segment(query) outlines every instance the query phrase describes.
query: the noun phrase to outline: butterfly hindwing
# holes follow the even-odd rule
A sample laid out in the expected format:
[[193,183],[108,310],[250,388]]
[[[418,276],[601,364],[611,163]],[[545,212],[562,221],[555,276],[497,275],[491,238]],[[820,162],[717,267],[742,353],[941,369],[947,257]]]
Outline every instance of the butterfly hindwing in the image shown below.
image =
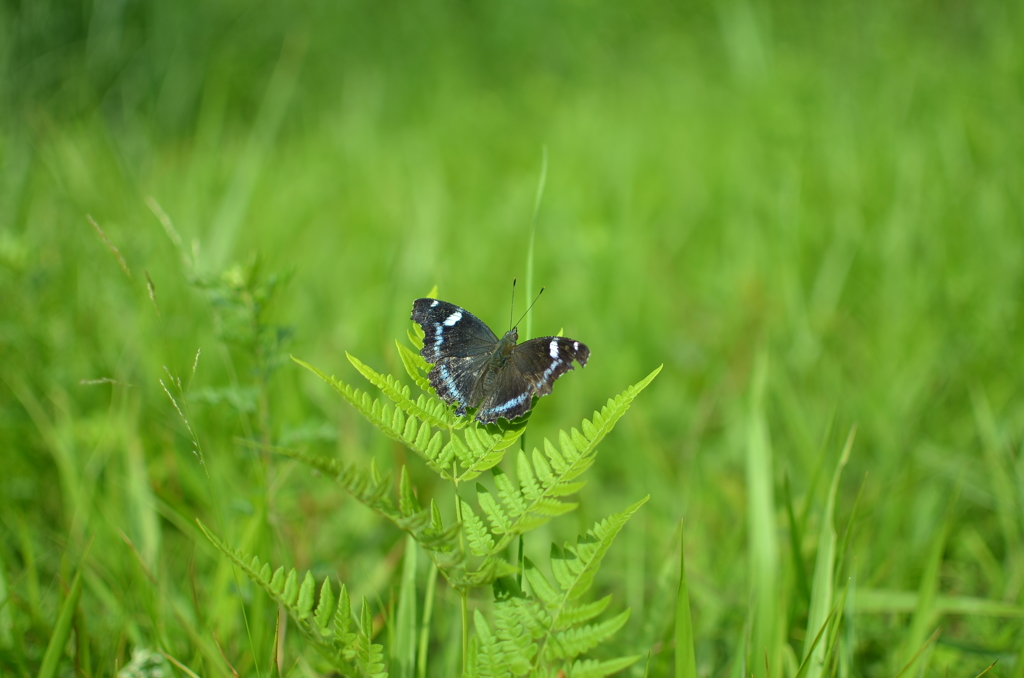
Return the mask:
[[524,342],[515,348],[510,358],[510,362],[516,370],[527,376],[537,396],[551,394],[553,382],[564,373],[573,369],[573,360],[578,361],[581,366],[585,366],[590,354],[589,348],[578,341],[563,337],[538,337]]
[[457,412],[460,416],[465,414],[465,408],[474,406],[484,397],[480,392],[481,373],[485,370],[490,359],[490,354],[460,357],[452,356],[441,358],[427,375],[439,398],[450,404],[458,401],[459,405]]
[[541,337],[526,341],[513,349],[508,361],[496,378],[494,388],[487,392],[477,412],[477,418],[487,424],[502,418],[512,420],[526,413],[532,407],[532,398],[545,396],[552,392],[553,382],[561,375],[574,368],[571,362],[575,360],[585,367],[590,352],[588,347],[578,341],[562,337]]

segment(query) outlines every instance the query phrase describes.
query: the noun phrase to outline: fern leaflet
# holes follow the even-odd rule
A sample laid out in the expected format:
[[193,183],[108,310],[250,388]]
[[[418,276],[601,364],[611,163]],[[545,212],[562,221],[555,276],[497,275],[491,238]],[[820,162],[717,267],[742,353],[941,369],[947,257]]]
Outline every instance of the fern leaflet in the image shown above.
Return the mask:
[[324,579],[318,602],[314,607],[315,581],[308,571],[299,585],[297,572],[294,568],[285,575],[283,567],[272,573],[270,564],[261,564],[259,557],[245,555],[228,547],[201,522],[197,520],[198,527],[212,544],[235,564],[276,602],[284,607],[302,633],[337,670],[344,674],[357,673],[368,678],[387,678],[383,660],[383,646],[373,643],[369,635],[372,631],[372,620],[367,603],[364,598],[360,625],[354,625],[351,614],[351,605],[346,587],[343,583],[336,603],[329,579]]

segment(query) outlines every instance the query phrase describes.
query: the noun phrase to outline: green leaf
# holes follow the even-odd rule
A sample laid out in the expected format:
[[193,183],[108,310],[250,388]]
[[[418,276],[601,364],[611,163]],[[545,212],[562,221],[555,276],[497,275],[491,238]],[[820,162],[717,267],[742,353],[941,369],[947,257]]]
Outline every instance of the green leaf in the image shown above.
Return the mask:
[[38,678],[52,678],[56,675],[59,664],[70,636],[75,615],[82,592],[82,576],[84,565],[84,560],[78,570],[69,588],[68,593],[62,604],[39,669]]
[[[505,451],[525,432],[526,420],[521,419],[512,424],[502,425],[492,424],[484,426],[474,421],[463,429],[465,443],[455,449],[464,468],[457,478],[460,483],[473,479],[496,466],[502,460]],[[458,436],[453,436],[453,441],[458,440]]]
[[405,540],[401,581],[398,596],[398,605],[395,619],[394,640],[391,651],[393,674],[399,678],[413,678],[416,649],[416,581],[417,545],[412,536],[407,536]]
[[406,517],[411,516],[422,511],[413,490],[406,466],[403,466],[401,472],[399,500],[399,508],[402,515]]
[[350,598],[346,587],[343,583],[340,588],[338,601],[334,615],[334,621],[335,631],[338,638],[343,639],[348,637],[353,623]]
[[330,624],[335,608],[335,602],[330,582],[330,578],[325,578],[320,593],[319,602],[315,612],[315,616],[317,627],[322,631],[326,631]]
[[409,388],[400,384],[393,376],[380,374],[350,354],[346,352],[346,357],[361,375],[378,388],[403,412],[422,421],[426,421],[432,426],[438,428],[445,428],[455,425],[454,416],[450,414],[450,410],[438,400],[425,407],[420,405],[428,403],[425,401],[421,402],[413,401],[410,397]]
[[422,390],[429,393],[433,390],[428,378],[425,375],[429,372],[431,368],[430,364],[425,361],[419,353],[411,350],[406,346],[400,342],[396,340],[396,344],[400,358],[407,373]]
[[680,525],[680,543],[679,586],[677,592],[675,612],[675,678],[696,678],[694,639],[685,568],[685,542],[683,538],[683,525],[681,520]]
[[296,602],[296,608],[300,617],[305,618],[311,615],[313,609],[315,588],[315,582],[311,573],[307,571],[299,590]]
[[630,615],[630,610],[626,609],[619,614],[598,624],[587,625],[582,627],[575,627],[560,631],[551,634],[545,647],[546,656],[549,660],[566,659],[572,659],[592,649],[614,634],[624,626]]
[[511,523],[509,517],[505,512],[503,507],[495,499],[485,486],[477,483],[477,495],[478,503],[492,525],[492,531],[496,534],[501,534],[507,531]]
[[333,479],[356,499],[379,515],[390,521],[399,529],[409,534],[420,544],[449,581],[465,568],[465,559],[459,547],[459,525],[453,525],[446,529],[441,526],[436,505],[429,510],[422,509],[416,499],[406,471],[403,467],[404,480],[400,484],[399,511],[386,495],[391,485],[390,477],[379,473],[373,463],[369,472],[361,471],[354,464],[344,467],[335,460],[292,450],[277,449],[276,452],[303,462]]
[[530,558],[526,557],[524,560],[524,574],[535,596],[539,599],[549,608],[557,608],[562,597],[558,590],[554,588],[540,570],[535,565]]
[[284,589],[281,595],[281,599],[285,606],[290,608],[294,607],[298,594],[298,583],[296,570],[293,567],[289,572],[286,578]]
[[806,678],[815,660],[812,653],[819,644],[828,626],[828,621],[831,619],[832,611],[818,630],[816,634],[810,642],[809,648],[807,653],[799,668],[795,678]]
[[474,610],[474,624],[476,631],[477,644],[476,661],[476,675],[482,678],[503,678],[513,676],[505,661],[504,653],[497,639],[479,610]]
[[494,542],[493,538],[480,518],[474,514],[469,504],[460,499],[462,510],[462,522],[471,553],[477,556],[484,556],[492,551]]
[[822,520],[818,543],[818,552],[815,565],[806,632],[803,660],[811,659],[807,673],[808,678],[820,678],[825,667],[824,662],[826,648],[825,644],[817,644],[813,658],[811,658],[811,638],[823,624],[833,606],[833,591],[837,538],[834,525],[835,519],[835,504],[842,472],[848,462],[856,432],[855,426],[850,432],[833,476]]
[[[566,544],[567,562],[576,572],[571,586],[562,588],[567,592],[567,600],[577,598],[588,590],[603,558],[615,537],[633,514],[649,499],[649,495],[618,513],[614,514],[597,523],[585,536],[578,539],[575,545]],[[575,556],[575,560],[568,560],[570,553]]]
[[558,622],[557,630],[581,624],[600,615],[607,608],[611,601],[610,595],[596,601],[582,604],[567,604],[562,610]]
[[591,660],[576,661],[568,672],[568,678],[601,678],[619,672],[637,662],[641,658],[641,654],[636,656],[625,657],[603,661]]
[[[405,412],[401,408],[388,406],[377,399],[373,399],[370,394],[355,388],[292,356],[292,360],[311,371],[331,386],[358,411],[383,433],[406,447],[424,459],[428,466],[444,476],[447,466],[437,461],[439,444],[434,444],[433,437],[424,445],[424,437],[420,432],[419,419],[412,415],[416,422],[410,425]],[[417,405],[417,411],[424,409]]]
[[[381,648],[372,644],[367,633],[372,633],[372,626],[365,623],[354,631],[347,588],[342,584],[336,606],[329,581],[324,581],[315,614],[312,614],[315,582],[311,574],[307,572],[300,587],[297,572],[293,569],[285,576],[283,567],[278,569],[269,580],[269,569],[265,564],[257,571],[259,559],[246,556],[229,548],[197,519],[198,528],[214,546],[259,586],[277,603],[283,606],[302,633],[339,673],[350,675],[361,671],[365,676],[384,677]],[[333,632],[329,627],[333,620]]]

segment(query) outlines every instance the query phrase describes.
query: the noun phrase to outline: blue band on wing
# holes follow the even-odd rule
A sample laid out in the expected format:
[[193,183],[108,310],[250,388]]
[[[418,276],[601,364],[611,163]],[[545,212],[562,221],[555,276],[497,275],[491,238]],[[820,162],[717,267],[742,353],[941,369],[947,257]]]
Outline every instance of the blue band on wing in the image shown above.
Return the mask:
[[528,391],[520,394],[517,396],[501,404],[481,411],[481,414],[488,415],[493,413],[498,415],[522,404],[531,396],[531,392]]
[[436,369],[442,383],[442,384],[447,390],[451,398],[463,401],[465,400],[465,396],[460,393],[453,377],[445,364],[439,364]]

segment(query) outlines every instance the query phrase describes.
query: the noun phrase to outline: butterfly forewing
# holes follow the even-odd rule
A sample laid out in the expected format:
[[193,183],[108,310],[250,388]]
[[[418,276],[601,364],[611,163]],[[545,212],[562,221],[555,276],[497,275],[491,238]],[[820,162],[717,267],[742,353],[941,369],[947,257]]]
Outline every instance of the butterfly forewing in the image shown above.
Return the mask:
[[451,303],[429,298],[420,298],[413,303],[412,320],[420,324],[424,331],[424,345],[420,355],[429,362],[436,363],[443,358],[451,356],[460,357],[472,356],[493,352],[498,339],[486,324],[469,312]]

